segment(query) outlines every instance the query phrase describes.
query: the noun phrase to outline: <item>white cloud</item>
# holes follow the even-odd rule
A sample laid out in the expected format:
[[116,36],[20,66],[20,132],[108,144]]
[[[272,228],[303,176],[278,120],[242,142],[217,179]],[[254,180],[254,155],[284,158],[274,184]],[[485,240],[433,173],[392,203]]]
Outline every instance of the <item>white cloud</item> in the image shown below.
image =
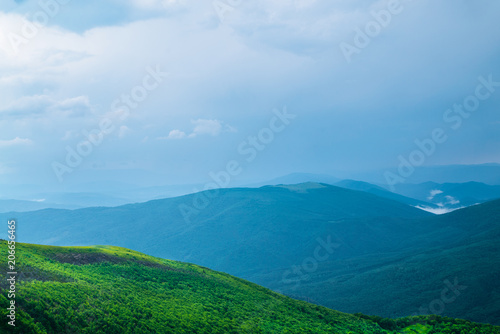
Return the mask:
[[432,213],[438,215],[446,214],[462,208],[444,208],[446,207],[435,208],[420,206],[416,206],[416,208]]
[[460,203],[460,201],[452,196],[445,196],[446,200],[447,200],[446,204],[453,205],[461,204]]
[[195,137],[201,135],[206,135],[217,136],[221,133],[222,129],[222,122],[217,120],[211,120],[200,119],[191,121],[195,126],[195,127],[192,133],[189,137]]
[[217,120],[201,119],[200,119],[190,121],[194,126],[194,128],[190,134],[188,135],[183,131],[176,129],[171,131],[167,137],[160,137],[157,139],[176,139],[195,138],[199,136],[208,135],[213,137],[218,136],[223,132],[236,132],[235,128],[221,121]]
[[435,196],[443,193],[443,191],[439,190],[431,190],[430,195],[427,199],[429,200],[433,200]]
[[[30,22],[24,16],[16,14],[8,14],[0,12],[0,52],[0,69],[6,74],[10,82],[17,78],[21,80],[28,78],[32,80],[38,80],[41,74],[45,74],[45,77],[55,74],[61,70],[69,63],[81,60],[89,56],[87,52],[88,46],[85,42],[83,36],[67,31],[57,27],[40,27],[32,23],[30,24],[38,28],[37,33],[30,36],[23,34],[23,30]],[[21,38],[22,42],[16,44],[16,38]]]
[[0,147],[9,147],[19,145],[29,145],[33,143],[32,140],[25,138],[16,137],[16,138],[9,140],[0,140]]
[[123,138],[129,134],[133,131],[128,127],[124,125],[122,125],[119,130],[118,135],[119,138]]
[[87,115],[92,112],[92,108],[88,96],[80,96],[59,100],[47,95],[34,95],[32,96],[25,96],[13,101],[6,106],[0,109],[0,114],[11,116],[15,116],[16,119],[27,117],[39,116],[47,114],[55,115],[59,117],[63,116],[68,117],[81,117]]
[[167,137],[161,137],[157,138],[160,140],[171,139],[182,139],[187,137],[185,132],[178,130],[172,130]]

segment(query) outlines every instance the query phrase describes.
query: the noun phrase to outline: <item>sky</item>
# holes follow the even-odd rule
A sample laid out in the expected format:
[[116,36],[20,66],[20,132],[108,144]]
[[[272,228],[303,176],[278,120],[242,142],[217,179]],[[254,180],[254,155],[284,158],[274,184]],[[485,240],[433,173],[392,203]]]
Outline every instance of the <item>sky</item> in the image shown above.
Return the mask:
[[12,188],[28,184],[42,185],[46,189],[69,189],[79,183],[121,182],[138,185],[190,184],[215,180],[224,185],[263,180],[295,172],[332,174],[398,167],[405,160],[417,168],[422,165],[500,163],[500,30],[496,29],[500,12],[500,1],[430,0],[373,1],[359,0],[90,0],[86,1],[66,0],[4,0],[0,5],[0,185],[3,196]]

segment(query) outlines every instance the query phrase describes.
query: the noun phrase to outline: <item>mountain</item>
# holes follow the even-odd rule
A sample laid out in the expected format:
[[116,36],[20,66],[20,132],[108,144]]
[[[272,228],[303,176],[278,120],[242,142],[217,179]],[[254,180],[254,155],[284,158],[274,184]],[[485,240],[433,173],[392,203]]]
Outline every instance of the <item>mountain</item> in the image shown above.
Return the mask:
[[480,182],[492,185],[500,185],[500,164],[492,163],[487,164],[467,165],[428,166],[417,168],[414,179],[410,182],[417,183],[432,181],[438,183],[455,183]]
[[425,200],[418,199],[404,196],[387,190],[379,186],[371,184],[366,182],[351,180],[343,180],[334,184],[336,186],[348,189],[362,191],[366,192],[385,198],[400,202],[408,205],[421,207],[425,207],[436,208],[436,206],[429,202]]
[[40,200],[8,199],[0,199],[0,212],[23,212],[39,210],[51,208],[59,209],[73,209],[96,206],[117,206],[135,202],[131,199],[128,199],[112,195],[95,193],[73,192],[67,192],[45,193],[41,193],[35,193],[30,195],[29,198],[37,198]]
[[[0,212],[22,212],[39,210],[47,208],[76,209],[79,208],[99,206],[118,206],[133,203],[145,202],[150,200],[174,197],[197,192],[196,189],[202,189],[204,184],[173,185],[141,187],[131,184],[112,182],[101,182],[97,183],[87,183],[76,185],[70,187],[71,191],[61,188],[50,191],[46,191],[43,187],[29,186],[20,187],[0,194]],[[31,199],[39,199],[35,201]]]
[[[322,184],[309,183],[293,186],[269,186],[258,189],[245,188],[235,189],[219,189],[217,194],[211,191],[180,197],[110,208],[91,208],[75,210],[47,210],[25,213],[0,215],[6,219],[14,217],[20,221],[18,236],[22,242],[61,245],[111,244],[134,249],[157,256],[196,263],[241,276],[254,270],[269,270],[293,264],[296,258],[303,258],[317,238],[325,238],[331,226],[339,226],[338,222],[351,219],[381,217],[392,218],[397,217],[410,219],[433,216],[427,212],[393,201],[370,194]],[[366,229],[360,232],[360,237],[367,239],[367,246],[384,249],[388,246],[369,239],[376,237],[386,239],[388,225],[378,230]],[[137,237],[137,227],[145,231],[144,236]],[[364,251],[351,249],[345,256]]]
[[[500,296],[495,289],[484,289],[482,282],[496,282],[500,274],[499,256],[494,247],[500,243],[498,232],[500,217],[498,201],[468,208],[446,215],[436,216],[408,205],[368,193],[317,183],[286,186],[269,186],[256,189],[222,189],[174,198],[112,208],[91,208],[75,210],[45,210],[14,215],[19,220],[18,237],[21,242],[74,246],[78,245],[109,244],[135,249],[156,256],[190,262],[220,270],[297,298],[303,298],[341,311],[362,312],[386,317],[410,315],[418,311],[422,304],[431,303],[443,288],[444,280],[453,281],[456,277],[470,287],[453,305],[447,305],[442,314],[477,321],[500,324],[500,318],[495,310],[500,301]],[[14,214],[1,214],[0,219],[11,219]]]
[[40,210],[50,208],[68,209],[72,209],[81,208],[78,206],[65,205],[41,201],[34,201],[12,200],[0,200],[0,213],[15,212],[23,212]]
[[286,175],[280,177],[269,180],[248,185],[248,187],[260,187],[270,185],[284,185],[306,183],[310,182],[319,183],[323,183],[333,185],[341,180],[333,176],[324,174],[302,173],[293,173]]
[[[348,258],[332,257],[318,264],[317,269],[298,281],[284,282],[281,272],[260,277],[259,282],[275,282],[266,285],[297,298],[305,298],[312,297],[316,303],[347,312],[359,312],[391,317],[397,317],[401,315],[440,312],[452,317],[459,317],[487,323],[500,324],[500,287],[497,283],[500,278],[500,200],[459,210],[445,215],[418,220],[418,224],[421,231],[405,238],[402,242],[413,247],[385,253],[374,253]],[[299,276],[295,275],[290,278],[297,280]]]
[[[478,182],[452,183],[446,183],[442,184],[434,182],[427,182],[418,184],[408,183],[398,184],[389,190],[380,185],[367,182],[349,179],[340,180],[332,176],[327,175],[304,173],[294,173],[268,181],[254,184],[250,187],[258,187],[266,185],[273,185],[292,184],[312,182],[329,184],[348,189],[366,192],[382,197],[427,210],[434,213],[446,213],[456,209],[489,201],[500,198],[500,185],[490,185]],[[441,166],[434,168],[427,167],[430,170],[462,170],[456,166]],[[485,168],[489,170],[491,168],[496,169],[496,164],[474,166],[479,169]],[[433,173],[428,172],[429,176]]]
[[451,208],[458,208],[482,203],[500,198],[500,185],[489,185],[478,182],[456,183],[446,183],[442,184],[430,182],[418,184],[400,184],[395,186],[394,191],[401,195],[432,203],[437,206]]
[[[22,288],[22,293],[16,293],[15,299],[9,298],[8,285],[5,273],[1,274],[0,312],[4,320],[0,325],[2,332],[17,333],[83,333],[102,334],[180,333],[362,333],[366,334],[415,333],[447,333],[451,331],[463,333],[500,333],[500,328],[488,325],[482,325],[460,320],[433,316],[408,318],[395,320],[343,313],[289,298],[243,280],[199,266],[155,258],[123,248],[106,246],[82,247],[52,247],[16,243],[16,250],[18,255],[17,282]],[[10,300],[15,300],[15,327],[9,326],[8,321]],[[1,241],[2,259],[6,259],[7,241]]]
[[[491,185],[500,185],[500,164],[494,163],[486,164],[464,165],[456,165],[426,166],[416,167],[409,177],[405,178],[405,183],[414,183],[414,184],[430,182],[440,183],[456,183],[479,182]],[[391,172],[398,176],[399,173],[398,168],[389,168],[389,169],[343,174],[341,178],[347,178],[361,180],[372,183],[383,185],[387,185],[387,180],[385,176],[385,172]]]

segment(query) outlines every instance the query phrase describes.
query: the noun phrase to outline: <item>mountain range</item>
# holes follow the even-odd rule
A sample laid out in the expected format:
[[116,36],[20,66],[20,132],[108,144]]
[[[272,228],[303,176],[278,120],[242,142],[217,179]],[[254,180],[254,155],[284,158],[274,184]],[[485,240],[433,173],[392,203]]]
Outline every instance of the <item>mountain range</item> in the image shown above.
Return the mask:
[[[441,213],[466,206],[500,198],[500,164],[428,166],[418,168],[412,177],[407,178],[406,182],[389,187],[383,176],[386,171],[397,173],[397,170],[378,170],[362,173],[335,171],[333,176],[328,174],[294,173],[267,180],[244,182],[240,180],[232,180],[230,187],[245,187],[256,188],[268,185],[295,184],[310,182],[322,183],[369,192],[415,206],[426,208],[435,213]],[[162,184],[160,180],[154,183],[139,184],[111,181],[113,175],[111,173],[106,180],[66,184],[55,186],[28,185],[4,186],[0,191],[0,212],[18,211],[23,212],[47,208],[63,208],[72,209],[99,206],[115,206],[181,196],[198,192],[214,180],[190,184]]]
[[173,198],[111,208],[102,207],[73,210],[48,209],[34,212],[0,214],[3,219],[18,218],[18,237],[21,242],[71,246],[110,244],[133,249],[155,256],[199,264],[240,277],[291,296],[350,313],[360,312],[387,317],[398,317],[432,312],[429,305],[439,304],[440,292],[449,284],[468,287],[451,303],[443,304],[440,314],[500,325],[500,293],[495,283],[500,276],[499,244],[500,232],[500,201],[495,201],[437,216],[404,203],[370,193],[317,183],[214,190]]

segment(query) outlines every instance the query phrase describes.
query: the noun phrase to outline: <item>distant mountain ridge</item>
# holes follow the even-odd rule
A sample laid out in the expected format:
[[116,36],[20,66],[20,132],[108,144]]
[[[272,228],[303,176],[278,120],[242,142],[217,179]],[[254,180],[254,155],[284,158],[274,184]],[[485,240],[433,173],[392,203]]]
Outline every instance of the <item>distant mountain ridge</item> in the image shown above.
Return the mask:
[[33,211],[51,208],[58,209],[73,209],[82,208],[79,206],[67,205],[47,202],[43,201],[34,201],[12,200],[0,200],[0,213],[15,212],[22,212]]
[[325,174],[303,173],[292,173],[286,175],[269,180],[247,185],[247,187],[260,187],[268,185],[279,185],[283,184],[285,185],[305,183],[311,182],[320,183],[324,183],[332,185],[340,181],[337,177]]
[[417,207],[426,207],[435,208],[436,206],[432,203],[428,201],[409,197],[396,193],[387,190],[379,186],[371,184],[366,182],[351,180],[344,180],[333,184],[336,186],[348,189],[362,191],[370,193],[381,197],[386,198],[400,202],[406,204]]
[[[351,172],[332,172],[335,176],[327,174],[301,173],[293,173],[265,181],[256,182],[249,184],[239,181],[234,183],[231,187],[260,187],[268,185],[291,184],[310,182],[323,183],[340,186],[349,189],[366,191],[387,198],[394,199],[406,204],[433,209],[438,209],[442,206],[449,209],[454,209],[487,201],[498,198],[498,187],[500,187],[500,164],[484,164],[482,165],[461,165],[420,167],[415,172],[413,177],[407,178],[405,183],[396,185],[396,193],[408,198],[398,197],[382,190],[389,190],[386,180],[382,176],[388,170],[382,170],[363,173]],[[170,198],[195,193],[204,188],[205,184],[141,185],[107,180],[99,182],[89,182],[67,186],[60,186],[53,189],[42,186],[32,185],[22,185],[10,187],[8,192],[0,193],[0,212],[18,211],[23,212],[46,208],[77,208],[101,206],[113,207],[133,203],[139,203],[157,199]],[[441,184],[460,184],[474,182],[483,184],[481,188],[469,189],[469,196],[463,193],[458,199],[461,204],[454,204],[457,199],[447,199],[444,194],[442,199],[438,196],[429,201],[429,188],[425,194],[417,193],[413,194],[407,187],[418,187],[418,184],[428,183]],[[32,199],[39,199],[44,200],[44,204],[36,205],[30,203]],[[27,201],[26,203],[18,202],[12,201]],[[449,210],[440,210],[445,212]]]
[[[439,170],[438,175],[445,174],[448,169],[456,172],[462,170],[467,171],[465,180],[484,179],[485,175],[492,179],[498,177],[498,185],[492,185],[481,182],[471,181],[448,183],[441,183],[429,181],[421,183],[413,183],[409,182],[395,185],[392,190],[379,179],[379,183],[373,183],[362,181],[364,175],[360,175],[356,180],[347,178],[342,180],[330,175],[305,173],[295,173],[250,186],[289,184],[309,182],[325,183],[349,189],[362,191],[417,207],[429,209],[434,212],[445,212],[489,201],[500,198],[500,164],[485,164],[483,165],[461,166],[443,166],[427,167],[429,179],[433,179],[432,174],[431,170]],[[433,178],[439,181],[440,177]],[[474,174],[476,170],[480,174]]]
[[[488,163],[486,164],[464,165],[447,165],[425,166],[417,167],[411,175],[405,179],[405,183],[419,184],[420,183],[433,182],[441,184],[444,183],[455,183],[478,182],[490,185],[500,185],[500,164],[496,163]],[[341,177],[363,180],[367,182],[388,186],[387,180],[385,176],[385,172],[391,172],[398,175],[398,168],[390,168],[381,170],[365,172],[347,173]]]
[[500,198],[500,186],[490,185],[478,182],[456,183],[448,183],[440,184],[432,182],[427,182],[420,184],[403,184],[395,186],[395,192],[399,194],[420,200],[429,202],[439,206],[444,206],[456,208],[482,203]]

